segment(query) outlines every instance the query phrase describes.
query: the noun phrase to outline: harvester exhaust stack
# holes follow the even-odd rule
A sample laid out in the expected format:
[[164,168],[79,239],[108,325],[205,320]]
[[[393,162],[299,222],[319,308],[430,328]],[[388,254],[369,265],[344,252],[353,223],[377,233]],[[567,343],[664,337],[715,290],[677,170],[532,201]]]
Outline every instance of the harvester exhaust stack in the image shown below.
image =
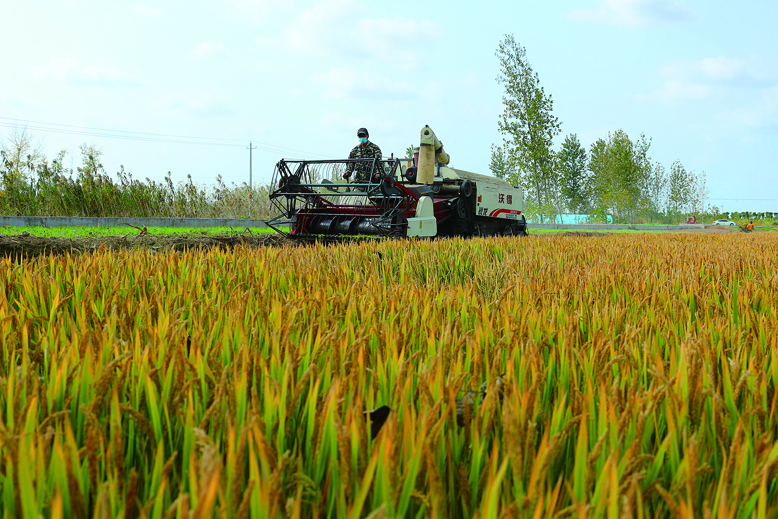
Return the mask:
[[431,185],[434,181],[436,163],[448,164],[450,160],[449,156],[443,149],[443,143],[439,141],[435,134],[429,126],[427,125],[421,130],[420,141],[419,159],[417,181],[421,184]]

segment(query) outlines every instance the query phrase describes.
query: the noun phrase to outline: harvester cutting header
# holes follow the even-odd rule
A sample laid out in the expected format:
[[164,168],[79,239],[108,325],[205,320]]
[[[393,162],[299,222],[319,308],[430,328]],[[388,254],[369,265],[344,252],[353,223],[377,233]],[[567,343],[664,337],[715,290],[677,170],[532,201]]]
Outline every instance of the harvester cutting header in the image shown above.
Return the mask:
[[[308,161],[282,160],[277,163],[272,180],[270,199],[279,214],[267,223],[277,231],[296,236],[323,235],[349,236],[364,235],[395,237],[471,236],[483,235],[526,235],[522,191],[497,178],[456,169],[449,166],[450,158],[442,143],[428,125],[421,130],[419,149],[412,159],[384,158]],[[344,173],[355,168],[368,172],[366,182],[338,183],[332,181],[342,179]],[[288,222],[288,229],[281,224]]]

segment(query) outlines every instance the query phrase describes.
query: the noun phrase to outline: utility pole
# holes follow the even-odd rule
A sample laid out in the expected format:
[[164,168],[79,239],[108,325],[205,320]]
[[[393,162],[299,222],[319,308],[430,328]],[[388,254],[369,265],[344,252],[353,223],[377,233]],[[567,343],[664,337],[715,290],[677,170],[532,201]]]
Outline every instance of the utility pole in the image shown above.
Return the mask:
[[249,186],[251,190],[252,188],[252,161],[253,149],[257,149],[258,148],[253,146],[251,140],[248,148],[250,152],[250,167]]
[[250,187],[249,198],[250,202],[249,207],[249,217],[252,217],[253,195],[253,149],[258,149],[254,146],[250,140],[250,144],[247,148],[250,152],[250,160],[249,183],[249,189]]

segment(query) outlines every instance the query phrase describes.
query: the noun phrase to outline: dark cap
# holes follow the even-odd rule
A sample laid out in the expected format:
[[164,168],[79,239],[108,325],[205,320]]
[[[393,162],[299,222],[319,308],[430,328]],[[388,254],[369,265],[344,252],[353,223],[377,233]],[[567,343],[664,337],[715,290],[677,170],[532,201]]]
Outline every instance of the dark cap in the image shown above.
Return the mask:
[[364,135],[369,137],[369,133],[367,129],[363,127],[357,131],[357,136]]

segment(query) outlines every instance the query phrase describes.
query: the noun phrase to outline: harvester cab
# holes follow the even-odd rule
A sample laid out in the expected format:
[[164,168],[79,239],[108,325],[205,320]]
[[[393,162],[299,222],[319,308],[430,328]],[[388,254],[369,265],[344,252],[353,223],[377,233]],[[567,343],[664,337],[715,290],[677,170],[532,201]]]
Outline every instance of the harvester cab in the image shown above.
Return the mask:
[[[526,235],[527,227],[523,211],[523,192],[501,179],[456,169],[449,166],[450,158],[442,143],[428,125],[421,129],[419,151],[409,158],[328,160],[312,161],[282,159],[276,166],[272,180],[270,198],[277,215],[266,223],[277,231],[293,236],[353,236],[362,235],[396,237],[470,236],[479,235]],[[369,171],[368,182],[342,183],[342,175],[349,166],[354,167],[358,161],[361,168]]]

